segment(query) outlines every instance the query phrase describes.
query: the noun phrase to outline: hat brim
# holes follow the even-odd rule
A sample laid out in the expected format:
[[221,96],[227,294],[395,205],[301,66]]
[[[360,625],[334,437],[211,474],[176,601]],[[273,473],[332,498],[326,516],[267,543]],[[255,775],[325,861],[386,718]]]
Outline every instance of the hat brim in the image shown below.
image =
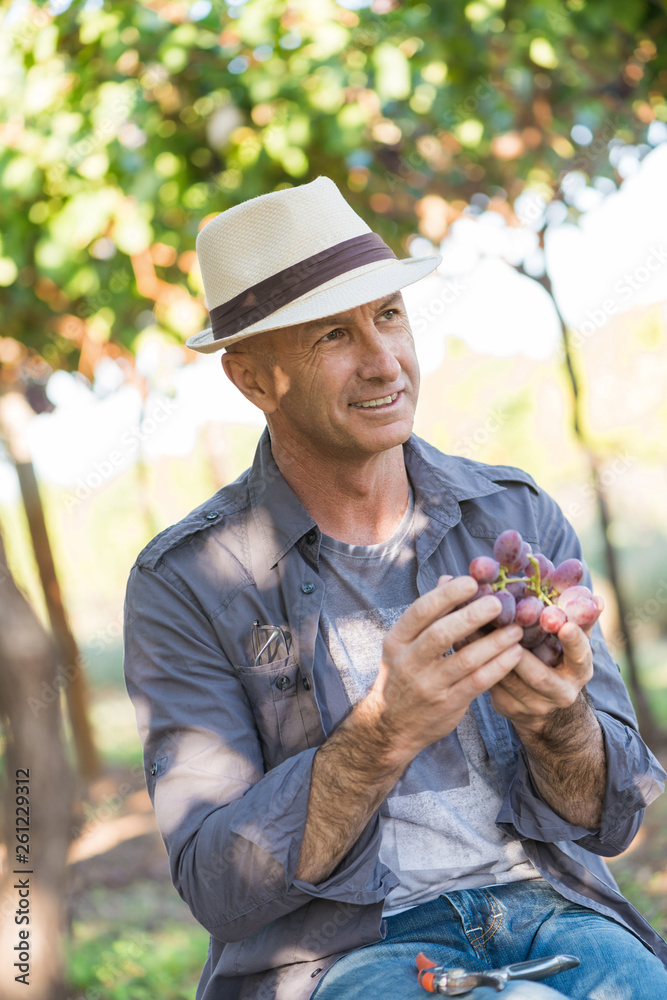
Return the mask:
[[377,300],[421,279],[433,271],[443,259],[439,254],[425,257],[374,262],[348,272],[333,279],[230,337],[215,340],[210,327],[187,339],[186,346],[200,353],[211,353],[259,333],[291,326],[336,315],[365,303]]

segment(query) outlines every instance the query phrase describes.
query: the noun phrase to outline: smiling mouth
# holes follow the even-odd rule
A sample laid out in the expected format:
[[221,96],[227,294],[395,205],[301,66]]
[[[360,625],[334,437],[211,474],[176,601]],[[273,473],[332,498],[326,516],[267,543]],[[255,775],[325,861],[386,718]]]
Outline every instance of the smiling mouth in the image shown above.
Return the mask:
[[399,394],[397,391],[389,395],[366,401],[349,404],[356,408],[375,408],[390,405],[396,400]]

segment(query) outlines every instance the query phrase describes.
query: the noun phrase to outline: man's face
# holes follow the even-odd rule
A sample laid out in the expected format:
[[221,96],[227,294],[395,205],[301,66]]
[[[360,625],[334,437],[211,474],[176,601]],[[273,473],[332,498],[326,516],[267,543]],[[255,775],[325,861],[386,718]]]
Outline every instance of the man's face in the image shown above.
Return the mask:
[[271,361],[266,364],[269,381],[270,404],[266,411],[272,435],[287,445],[287,439],[301,448],[332,458],[359,458],[395,447],[408,439],[412,429],[419,385],[419,373],[412,335],[402,297],[399,292],[350,310],[337,316],[259,335],[251,349],[268,350]]

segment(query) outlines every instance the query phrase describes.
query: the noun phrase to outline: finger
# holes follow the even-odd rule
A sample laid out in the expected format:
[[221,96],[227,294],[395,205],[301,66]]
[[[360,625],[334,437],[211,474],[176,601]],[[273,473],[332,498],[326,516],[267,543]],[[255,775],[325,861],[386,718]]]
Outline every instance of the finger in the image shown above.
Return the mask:
[[563,658],[569,666],[574,666],[578,670],[588,668],[592,657],[590,644],[587,632],[572,622],[568,622],[558,631],[558,638],[563,648]]
[[548,667],[531,652],[524,649],[524,654],[514,670],[500,681],[492,693],[495,698],[494,707],[502,714],[512,718],[520,715],[537,718],[551,712],[556,708],[568,707],[577,696],[583,685],[581,676],[564,676],[562,667],[554,668]]
[[488,624],[498,616],[500,609],[500,602],[494,596],[485,596],[453,611],[435,621],[414,640],[416,654],[421,658],[427,660],[441,656],[449,650],[451,646],[470,636],[479,629]]
[[496,630],[470,643],[445,660],[443,665],[446,669],[449,676],[454,682],[510,651],[510,655],[515,665],[522,657],[524,650],[518,643],[523,631],[518,625],[511,625],[501,629]]
[[512,672],[504,677],[493,690],[494,708],[506,717],[540,717],[558,707],[564,707],[572,701],[571,691],[572,684],[565,683],[553,668],[549,668],[530,651],[524,650],[523,655]]
[[[523,654],[523,648],[515,643],[504,649],[495,656],[467,674],[453,684],[450,690],[453,696],[460,692],[469,701],[500,684],[504,678],[509,677]],[[454,659],[454,657],[449,657],[446,662]]]
[[[470,576],[461,576],[441,584],[417,599],[401,616],[388,633],[401,643],[412,642],[427,628],[440,618],[452,611],[459,605],[473,597],[477,590],[478,584]],[[497,615],[500,610],[500,605],[497,601],[498,606]]]
[[501,678],[491,690],[492,703],[495,710],[507,717],[522,715],[534,711],[534,707],[531,703],[533,699],[529,688],[516,677],[516,668]]
[[569,640],[572,653],[571,660],[563,642],[564,654],[562,662],[555,667],[548,667],[529,650],[525,650],[523,656],[511,676],[504,681],[504,690],[518,703],[522,704],[526,713],[537,715],[558,707],[565,707],[572,703],[581,689],[592,675],[592,656],[589,643],[582,630],[572,623],[567,623],[561,631],[571,628],[575,631],[573,637]]
[[524,701],[535,696],[548,699],[562,683],[553,669],[548,667],[537,657],[530,650],[522,649],[523,654],[511,676],[505,679],[505,688],[519,701]]
[[585,635],[590,638],[591,633],[594,626],[596,624],[604,610],[605,605],[604,600],[600,595],[593,595],[592,599],[596,605],[597,609],[597,613],[594,622],[582,629]]

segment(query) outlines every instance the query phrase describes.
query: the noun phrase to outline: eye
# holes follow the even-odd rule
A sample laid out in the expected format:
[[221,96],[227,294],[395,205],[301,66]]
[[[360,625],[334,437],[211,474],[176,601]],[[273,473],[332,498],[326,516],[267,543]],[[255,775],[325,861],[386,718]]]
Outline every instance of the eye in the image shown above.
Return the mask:
[[394,308],[383,311],[382,316],[386,318],[392,319],[396,318],[399,314],[399,310]]
[[330,331],[321,338],[320,337],[321,342],[328,343],[333,342],[343,336],[343,331],[340,329],[335,329]]

